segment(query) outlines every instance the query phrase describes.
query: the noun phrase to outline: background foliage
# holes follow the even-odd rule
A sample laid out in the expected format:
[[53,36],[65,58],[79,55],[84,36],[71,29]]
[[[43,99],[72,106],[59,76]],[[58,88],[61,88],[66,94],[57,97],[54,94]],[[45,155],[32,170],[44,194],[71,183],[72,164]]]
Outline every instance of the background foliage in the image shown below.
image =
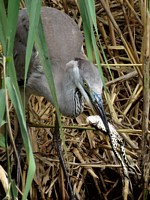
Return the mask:
[[[0,127],[0,166],[0,171],[3,175],[1,181],[5,191],[0,191],[0,199],[6,196],[7,199],[20,197],[19,198],[26,199],[28,194],[28,199],[57,199],[59,195],[59,191],[66,196],[66,186],[63,179],[63,174],[60,169],[57,154],[53,142],[53,137],[52,133],[55,116],[54,107],[41,97],[30,97],[29,104],[28,121],[25,117],[25,109],[21,99],[15,72],[13,57],[13,46],[17,22],[18,12],[19,8],[27,7],[30,20],[30,27],[26,56],[26,76],[34,41],[36,42],[39,51],[42,64],[46,73],[53,96],[56,110],[59,120],[59,125],[64,127],[65,138],[67,150],[65,157],[69,174],[76,194],[79,199],[121,199],[125,197],[122,194],[122,175],[119,164],[110,149],[110,145],[107,137],[100,132],[88,127],[83,126],[86,122],[86,117],[92,113],[86,105],[84,113],[75,119],[71,119],[60,116],[56,98],[52,74],[50,70],[50,61],[45,61],[44,57],[48,54],[41,26],[38,22],[40,14],[40,7],[44,5],[54,7],[65,12],[73,18],[78,24],[81,30],[84,31],[86,48],[84,47],[90,60],[97,64],[101,75],[103,70],[105,79],[106,89],[104,93],[104,100],[105,110],[109,119],[124,139],[126,150],[130,164],[134,166],[137,170],[138,178],[130,171],[131,179],[132,191],[127,190],[129,199],[149,199],[149,174],[150,170],[149,133],[149,93],[150,89],[149,76],[149,67],[150,27],[149,5],[149,1],[121,0],[114,1],[106,0],[52,0],[42,1],[38,0],[14,1],[6,1],[0,0],[0,48],[1,52],[0,61]],[[21,133],[24,145],[21,155],[21,159],[18,158],[15,142],[19,131]],[[16,186],[16,162],[21,168],[21,182],[18,189]],[[27,120],[30,127],[29,132],[26,125]],[[5,174],[4,169],[8,174],[8,180]],[[36,173],[35,170],[35,161],[36,163]]]

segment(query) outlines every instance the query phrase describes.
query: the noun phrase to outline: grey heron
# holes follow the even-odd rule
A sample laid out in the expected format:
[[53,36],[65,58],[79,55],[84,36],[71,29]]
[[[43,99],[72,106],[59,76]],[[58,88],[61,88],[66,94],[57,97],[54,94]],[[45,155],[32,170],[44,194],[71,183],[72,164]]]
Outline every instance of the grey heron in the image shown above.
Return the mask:
[[[59,107],[62,114],[66,116],[75,117],[79,115],[83,111],[84,103],[84,98],[89,105],[93,109],[100,115],[107,130],[109,129],[105,113],[103,108],[102,93],[102,89],[103,85],[97,67],[92,63],[87,60],[82,48],[83,42],[83,38],[82,34],[77,25],[69,16],[64,13],[53,8],[42,7],[41,12],[41,16],[45,34],[49,52],[49,56],[51,61],[53,74],[58,102]],[[26,90],[27,94],[34,94],[45,97],[49,101],[53,104],[51,93],[48,85],[47,80],[42,67],[40,61],[36,48],[34,46],[33,50],[28,73],[26,85]],[[17,78],[19,82],[24,79],[25,57],[27,38],[28,36],[29,22],[27,14],[26,9],[20,11],[14,47],[14,58],[16,70]]]
[[[54,80],[55,84],[59,107],[62,114],[66,116],[74,117],[79,115],[83,111],[84,103],[84,98],[91,107],[99,110],[103,110],[102,97],[101,98],[103,84],[96,66],[85,59],[86,57],[82,49],[83,41],[82,34],[77,25],[69,16],[64,13],[53,8],[46,7],[42,7],[41,13],[42,21],[44,27],[47,44],[48,46],[50,59],[52,64],[52,68]],[[38,53],[34,47],[33,51],[32,56],[30,63],[28,75],[27,79],[26,90],[28,94],[34,94],[38,95],[43,96],[49,101],[53,103],[51,93],[42,67],[39,60]],[[14,48],[14,58],[18,82],[24,80],[25,57],[26,47],[28,32],[29,21],[27,16],[26,9],[22,9],[19,14],[19,18]],[[101,114],[102,119],[105,119],[105,117]]]

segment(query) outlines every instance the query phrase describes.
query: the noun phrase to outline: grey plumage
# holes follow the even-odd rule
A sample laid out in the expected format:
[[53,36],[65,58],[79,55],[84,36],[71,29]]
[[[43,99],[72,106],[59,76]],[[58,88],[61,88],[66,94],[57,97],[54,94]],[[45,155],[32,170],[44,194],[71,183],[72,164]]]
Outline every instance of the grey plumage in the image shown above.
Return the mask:
[[[85,91],[84,87],[85,81],[91,89],[97,94],[101,95],[102,89],[102,82],[97,69],[93,64],[86,60],[86,57],[82,49],[83,39],[82,34],[77,25],[69,16],[64,13],[53,8],[43,7],[41,11],[41,16],[47,43],[50,57],[52,65],[52,69],[55,83],[57,96],[60,109],[63,115],[70,116],[77,116],[82,112],[83,108],[83,97],[85,97],[89,104],[92,105],[91,101]],[[53,104],[51,95],[43,69],[40,63],[39,57],[35,47],[34,47],[30,63],[26,87],[27,93],[31,94],[32,93],[37,95],[44,96],[49,102],[50,100]],[[18,24],[14,48],[14,57],[18,81],[24,80],[25,53],[28,33],[29,21],[27,16],[26,9],[20,10]]]

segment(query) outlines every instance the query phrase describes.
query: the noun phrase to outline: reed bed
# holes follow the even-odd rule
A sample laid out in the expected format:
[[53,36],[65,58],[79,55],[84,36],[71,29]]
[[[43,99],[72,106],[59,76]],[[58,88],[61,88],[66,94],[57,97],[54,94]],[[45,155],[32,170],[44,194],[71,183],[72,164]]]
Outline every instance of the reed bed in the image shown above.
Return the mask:
[[[86,104],[83,114],[73,119],[62,116],[63,133],[65,138],[64,153],[64,158],[73,188],[78,199],[83,200],[106,199],[104,200],[127,199],[142,199],[145,191],[147,191],[147,195],[145,199],[149,198],[150,163],[149,138],[150,131],[149,110],[149,49],[150,17],[147,8],[146,1],[128,0],[120,1],[122,0],[96,0],[95,3],[97,22],[99,37],[105,56],[101,52],[98,40],[97,41],[102,70],[105,78],[106,88],[104,92],[103,98],[105,110],[109,122],[113,124],[123,139],[128,160],[131,166],[135,168],[136,174],[131,170],[129,170],[130,180],[130,185],[126,190],[128,198],[125,197],[123,175],[122,169],[111,148],[108,136],[102,132],[87,124],[86,118],[93,113]],[[30,192],[29,199],[69,199],[67,192],[67,187],[61,167],[58,158],[53,139],[55,118],[55,110],[53,106],[42,97],[31,96],[28,103],[29,109],[27,116],[27,122],[29,126],[29,134],[36,163],[36,171]],[[65,12],[73,18],[78,24],[83,32],[82,21],[80,15],[79,8],[76,0],[43,0],[43,5],[54,7]],[[25,182],[26,172],[26,156],[24,148],[21,153],[22,179],[22,187]],[[12,108],[11,111],[11,122],[14,128],[14,136],[18,129],[17,121]],[[1,151],[0,157],[5,166],[5,152]],[[15,162],[13,155],[11,163]],[[24,7],[23,0],[20,7]],[[143,180],[145,184],[145,188],[143,188]],[[10,147],[10,152],[14,151]]]

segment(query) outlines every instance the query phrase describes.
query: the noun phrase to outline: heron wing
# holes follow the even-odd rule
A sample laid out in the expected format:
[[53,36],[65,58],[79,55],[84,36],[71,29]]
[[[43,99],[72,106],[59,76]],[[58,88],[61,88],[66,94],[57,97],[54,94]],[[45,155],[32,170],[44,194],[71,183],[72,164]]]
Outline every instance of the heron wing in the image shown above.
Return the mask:
[[41,12],[42,14],[42,20],[46,37],[47,42],[49,51],[50,58],[53,60],[59,60],[59,59],[63,61],[68,62],[76,57],[78,57],[80,54],[83,41],[83,39],[82,34],[77,25],[72,18],[71,18],[63,12],[59,11],[58,10],[53,8],[43,7]]
[[[47,43],[49,52],[49,56],[51,60],[54,73],[58,74],[57,72],[58,70],[60,75],[61,73],[61,69],[63,72],[63,68],[65,68],[65,64],[69,61],[75,58],[80,56],[83,39],[82,34],[74,20],[67,15],[65,13],[53,8],[47,7],[42,7],[41,10],[41,16]],[[26,9],[22,9],[19,13],[19,16],[17,30],[15,39],[14,52],[14,57],[17,75],[18,80],[21,81],[24,77],[25,56],[26,48],[28,33],[29,26],[29,22],[27,14]],[[32,54],[29,71],[36,65],[39,64],[39,57],[38,59],[36,55],[37,53],[35,47],[34,48]]]

